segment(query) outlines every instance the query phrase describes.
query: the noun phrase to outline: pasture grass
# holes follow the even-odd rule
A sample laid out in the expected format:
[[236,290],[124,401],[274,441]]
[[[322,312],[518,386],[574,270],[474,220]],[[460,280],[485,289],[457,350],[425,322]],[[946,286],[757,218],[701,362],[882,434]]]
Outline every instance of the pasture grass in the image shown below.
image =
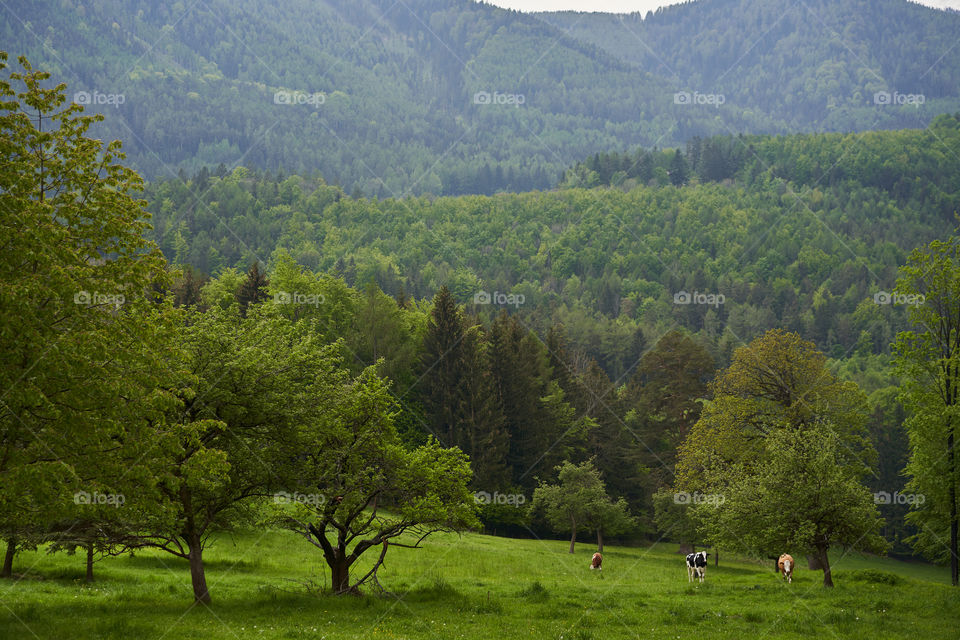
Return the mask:
[[[833,554],[835,589],[823,589],[821,572],[809,571],[798,553],[793,585],[784,584],[772,570],[772,562],[759,563],[722,552],[718,569],[710,561],[705,584],[688,584],[683,560],[675,544],[605,548],[603,573],[587,568],[594,549],[589,543],[578,543],[576,555],[567,554],[567,542],[499,538],[474,534],[432,536],[422,550],[391,548],[378,577],[391,594],[377,594],[369,588],[363,596],[330,596],[325,591],[330,576],[319,551],[290,532],[263,530],[219,537],[205,555],[212,606],[194,605],[187,563],[156,551],[140,551],[135,557],[107,558],[95,564],[96,583],[85,584],[83,557],[41,551],[18,554],[14,579],[0,581],[0,638],[77,639],[312,638],[498,638],[598,640],[609,638],[877,638],[957,638],[960,634],[960,593],[949,585],[946,568],[837,552]],[[374,561],[375,550],[371,550],[356,575]]]

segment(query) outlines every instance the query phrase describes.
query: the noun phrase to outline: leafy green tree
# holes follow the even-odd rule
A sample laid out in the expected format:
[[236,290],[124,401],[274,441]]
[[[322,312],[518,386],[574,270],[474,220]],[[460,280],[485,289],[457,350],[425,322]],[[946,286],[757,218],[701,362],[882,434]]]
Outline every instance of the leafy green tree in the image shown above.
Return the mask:
[[323,345],[304,320],[294,324],[280,314],[277,304],[250,305],[244,318],[236,302],[226,309],[215,307],[206,312],[186,311],[178,340],[183,353],[176,364],[183,374],[176,392],[182,404],[169,418],[170,427],[157,431],[164,467],[158,486],[162,509],[138,531],[140,545],[154,547],[189,561],[195,600],[208,604],[211,599],[205,576],[203,554],[212,533],[252,520],[254,499],[267,495],[281,482],[279,470],[300,425],[320,418],[326,397],[319,390],[324,380],[332,376],[337,365],[336,345]]
[[355,352],[355,358],[363,368],[380,362],[377,373],[393,382],[395,391],[400,396],[405,396],[414,383],[420,357],[419,349],[426,324],[426,317],[419,310],[403,308],[371,282],[366,285],[354,316],[352,329],[347,338],[347,344]]
[[920,528],[913,540],[915,547],[926,555],[940,561],[949,560],[953,587],[958,585],[958,485],[960,481],[956,449],[960,419],[960,239],[952,237],[945,241],[934,241],[927,248],[915,250],[902,270],[895,292],[907,303],[913,303],[908,312],[914,328],[899,334],[894,347],[898,369],[904,381],[900,398],[910,414],[905,424],[909,437],[910,457],[906,470],[910,477],[908,487],[925,498],[906,518]]
[[858,470],[845,461],[844,445],[836,430],[827,424],[816,424],[804,429],[780,429],[766,438],[759,463],[749,471],[741,464],[729,469],[730,479],[720,500],[706,500],[693,505],[695,520],[701,522],[708,538],[716,544],[769,556],[788,550],[799,550],[812,554],[816,566],[823,570],[824,587],[833,587],[833,581],[828,552],[831,547],[843,546],[883,553],[889,546],[879,534],[883,525],[871,491],[861,483]]
[[[834,544],[855,545],[862,534],[868,548],[878,548],[873,530],[882,526],[867,490],[859,482],[872,468],[874,451],[865,433],[865,398],[855,383],[839,381],[826,366],[826,358],[809,342],[783,330],[772,330],[736,351],[731,366],[720,372],[712,385],[713,398],[681,447],[677,465],[676,490],[711,498],[694,502],[694,519],[712,542],[728,547],[747,549],[769,555],[789,545],[812,551],[816,563],[823,568],[825,586],[832,586],[827,550]],[[751,507],[758,515],[747,519]],[[785,529],[777,520],[789,522]]]
[[543,516],[554,531],[561,532],[569,531],[571,535],[569,553],[574,553],[578,529],[585,528],[596,531],[598,536],[598,550],[602,550],[604,531],[613,534],[629,530],[634,524],[624,500],[611,501],[599,472],[591,460],[578,465],[565,461],[557,467],[559,484],[549,484],[542,481],[535,491],[531,505],[532,512]]
[[669,173],[671,183],[676,186],[681,186],[687,182],[688,178],[688,168],[687,163],[681,151],[678,148],[675,152],[671,161]]
[[573,391],[569,396],[565,394],[564,399],[569,398],[585,431],[584,442],[573,447],[579,454],[593,459],[597,468],[607,480],[607,486],[612,495],[624,498],[633,510],[637,510],[643,507],[647,497],[646,490],[649,480],[649,471],[643,455],[646,449],[645,444],[638,439],[636,433],[623,421],[622,414],[623,408],[615,386],[595,360],[590,360],[586,367],[572,378]]
[[826,359],[813,343],[803,340],[798,334],[773,329],[747,345],[736,350],[731,366],[718,373],[711,387],[714,398],[707,406],[681,446],[677,459],[676,489],[691,492],[698,490],[720,489],[727,483],[726,469],[740,462],[749,470],[751,464],[762,459],[765,439],[780,430],[802,430],[816,424],[826,423],[836,430],[844,444],[843,451],[844,462],[866,473],[874,462],[875,453],[866,433],[866,400],[856,383],[842,381],[829,371]]
[[[102,117],[80,115],[82,108],[75,104],[65,105],[65,84],[45,88],[50,74],[34,71],[25,57],[19,60],[24,70],[0,81],[0,250],[0,383],[4,390],[0,411],[0,521],[0,533],[8,544],[0,575],[10,576],[17,545],[35,546],[54,524],[72,515],[74,492],[104,486],[106,477],[116,478],[122,456],[108,454],[121,449],[128,455],[152,444],[145,435],[149,420],[164,408],[164,393],[156,391],[163,378],[169,308],[156,302],[154,288],[168,285],[164,262],[157,248],[143,237],[149,226],[142,202],[132,196],[144,188],[139,176],[116,161],[123,158],[118,141],[107,144],[87,137],[88,129]],[[6,69],[7,54],[0,52],[0,69]]]
[[[436,441],[409,451],[400,442],[393,425],[395,405],[386,383],[369,368],[352,381],[343,370],[326,382],[326,396],[335,400],[316,420],[302,426],[284,472],[293,494],[293,507],[281,520],[321,550],[331,571],[331,588],[335,594],[356,592],[363,583],[374,577],[390,546],[418,547],[427,536],[437,531],[458,531],[477,525],[475,497],[468,487],[472,475],[467,457],[456,448],[442,449]],[[371,571],[351,582],[350,569],[366,551],[380,547],[382,551]]]

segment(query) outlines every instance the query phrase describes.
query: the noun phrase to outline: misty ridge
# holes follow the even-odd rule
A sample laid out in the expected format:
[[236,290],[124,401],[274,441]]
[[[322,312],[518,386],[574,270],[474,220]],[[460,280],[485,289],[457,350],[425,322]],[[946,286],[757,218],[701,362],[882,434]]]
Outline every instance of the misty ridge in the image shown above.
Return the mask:
[[960,15],[897,0],[731,1],[707,0],[668,7],[646,16],[573,13],[524,14],[464,0],[322,2],[214,1],[192,5],[145,2],[30,2],[8,2],[2,34],[5,45],[70,83],[72,96],[110,117],[96,133],[124,141],[130,164],[152,179],[224,164],[303,174],[315,172],[348,190],[382,198],[425,193],[448,195],[551,188],[570,164],[596,152],[682,145],[695,136],[923,128],[937,114],[960,109],[960,52],[954,45]]

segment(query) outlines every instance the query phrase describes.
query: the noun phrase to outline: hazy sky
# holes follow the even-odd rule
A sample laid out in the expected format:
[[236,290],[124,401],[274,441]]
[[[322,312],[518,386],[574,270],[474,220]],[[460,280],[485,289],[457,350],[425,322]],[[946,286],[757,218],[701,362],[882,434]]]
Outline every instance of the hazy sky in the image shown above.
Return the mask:
[[[541,11],[564,10],[597,11],[624,13],[639,11],[645,13],[649,10],[654,10],[658,7],[676,4],[686,0],[485,0],[490,4],[523,11]],[[920,3],[931,7],[960,9],[960,0],[920,0]]]

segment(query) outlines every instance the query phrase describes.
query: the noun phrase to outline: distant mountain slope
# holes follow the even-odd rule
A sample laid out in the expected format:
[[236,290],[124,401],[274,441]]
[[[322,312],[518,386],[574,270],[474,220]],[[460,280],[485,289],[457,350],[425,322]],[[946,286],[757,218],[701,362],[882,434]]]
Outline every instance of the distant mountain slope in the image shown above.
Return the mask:
[[[8,0],[0,5],[0,46],[15,56],[22,53],[108,117],[95,133],[124,140],[129,162],[152,179],[223,163],[305,174],[316,172],[349,190],[382,197],[413,193],[456,194],[546,188],[556,184],[565,168],[592,153],[646,146],[678,145],[697,135],[925,126],[934,114],[960,107],[956,100],[938,98],[956,94],[959,46],[923,77],[918,71],[929,58],[943,53],[954,18],[894,0],[884,0],[874,9],[859,0],[832,3],[820,12],[846,34],[855,56],[843,44],[815,39],[816,28],[785,0],[763,3],[706,1],[661,12],[648,23],[634,21],[659,55],[646,61],[615,28],[620,19],[555,15],[540,18],[463,0],[216,0],[162,3],[145,0]],[[929,99],[924,107],[879,107],[865,103],[876,89],[914,90],[918,86],[901,79],[921,75]],[[724,105],[676,103],[677,90],[705,93],[716,87],[726,92]],[[895,65],[894,81],[882,82],[870,70]],[[928,28],[935,39],[917,44]],[[893,51],[873,51],[878,40]],[[753,33],[767,33],[754,48]]]
[[[592,151],[677,140],[671,86],[529,16],[463,0],[417,0],[398,4],[387,0],[315,1],[305,0],[211,0],[205,3],[128,1],[15,0],[4,4],[0,41],[12,54],[27,53],[35,67],[48,69],[74,91],[87,91],[93,103],[119,94],[123,103],[102,105],[109,118],[103,133],[124,139],[133,164],[150,175],[169,175],[170,168],[237,163],[303,173],[318,171],[328,179],[381,197],[412,192],[455,193],[546,187],[556,182],[564,166]],[[722,131],[707,108],[690,114],[698,132]]]
[[[903,0],[701,0],[663,8],[646,16],[572,13],[537,13],[544,21],[637,67],[669,79],[681,91],[723,94],[727,103],[764,114],[794,130],[838,131],[923,126],[934,114],[955,110],[960,103],[960,13],[936,10]],[[891,101],[913,102],[907,95],[923,95],[923,107],[876,105],[873,97],[879,92],[891,93]]]

